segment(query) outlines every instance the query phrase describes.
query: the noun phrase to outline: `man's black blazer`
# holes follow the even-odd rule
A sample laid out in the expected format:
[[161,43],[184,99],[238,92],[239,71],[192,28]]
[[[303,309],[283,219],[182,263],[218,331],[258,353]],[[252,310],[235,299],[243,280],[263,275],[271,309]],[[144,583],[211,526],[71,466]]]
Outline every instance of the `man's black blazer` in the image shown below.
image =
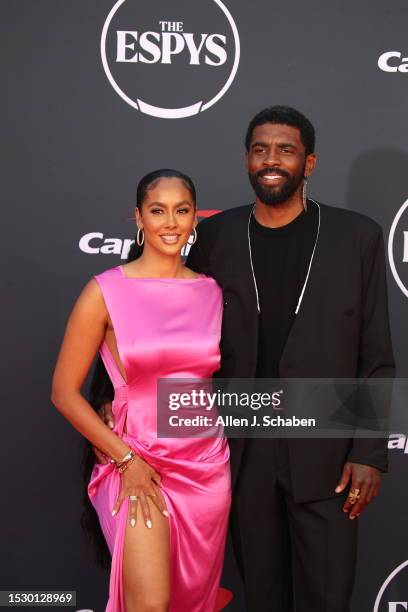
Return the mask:
[[[369,377],[392,378],[395,372],[388,313],[384,246],[381,227],[367,216],[347,210],[320,204],[320,232],[308,280],[299,311],[295,318],[280,361],[279,372],[281,378],[365,378]],[[248,240],[248,223],[252,205],[227,210],[202,221],[197,228],[198,237],[188,256],[187,267],[215,278],[223,290],[224,302],[221,347],[221,368],[216,375],[222,378],[247,378],[256,376],[258,340],[258,316],[255,286],[251,268]],[[351,461],[387,471],[387,444],[385,439],[356,439],[288,439],[292,479],[296,501],[302,502],[333,496],[345,462]],[[232,480],[236,482],[245,439],[230,439]],[[318,206],[314,201],[308,199],[308,206]]]

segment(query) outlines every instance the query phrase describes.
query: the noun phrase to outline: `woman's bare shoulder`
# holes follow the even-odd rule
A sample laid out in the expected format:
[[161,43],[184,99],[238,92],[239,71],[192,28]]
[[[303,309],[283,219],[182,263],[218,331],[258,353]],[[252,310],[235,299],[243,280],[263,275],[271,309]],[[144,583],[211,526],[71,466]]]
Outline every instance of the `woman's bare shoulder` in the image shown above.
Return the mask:
[[186,266],[184,266],[184,271],[185,275],[184,278],[189,278],[193,279],[200,278],[202,275],[199,274]]
[[84,286],[77,299],[73,310],[92,313],[99,317],[107,317],[107,310],[101,289],[95,277],[91,277]]

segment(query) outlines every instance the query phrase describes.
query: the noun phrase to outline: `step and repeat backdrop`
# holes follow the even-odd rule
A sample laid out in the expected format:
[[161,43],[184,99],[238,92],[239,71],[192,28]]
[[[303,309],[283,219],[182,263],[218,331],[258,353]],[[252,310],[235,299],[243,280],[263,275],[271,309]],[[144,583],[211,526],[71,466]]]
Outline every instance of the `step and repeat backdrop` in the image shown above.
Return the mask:
[[[240,0],[2,0],[0,10],[1,50],[1,140],[3,345],[2,350],[2,535],[1,589],[76,590],[78,610],[103,611],[107,600],[108,575],[96,566],[80,530],[81,496],[79,468],[80,437],[52,406],[49,399],[51,375],[66,319],[78,293],[92,275],[124,261],[135,234],[133,214],[137,181],[146,172],[163,167],[176,168],[191,175],[197,185],[199,217],[253,201],[244,165],[244,134],[252,116],[267,105],[286,104],[300,109],[316,126],[318,166],[309,184],[309,195],[322,202],[368,214],[382,225],[388,249],[388,285],[393,338],[399,377],[408,377],[408,136],[407,128],[408,82],[408,0],[340,2]],[[381,494],[360,519],[360,543],[353,612],[401,612],[408,609],[407,493],[408,441],[403,431],[392,431],[389,442],[391,468],[383,483]],[[227,610],[244,612],[242,589],[229,544],[222,586],[235,595]]]

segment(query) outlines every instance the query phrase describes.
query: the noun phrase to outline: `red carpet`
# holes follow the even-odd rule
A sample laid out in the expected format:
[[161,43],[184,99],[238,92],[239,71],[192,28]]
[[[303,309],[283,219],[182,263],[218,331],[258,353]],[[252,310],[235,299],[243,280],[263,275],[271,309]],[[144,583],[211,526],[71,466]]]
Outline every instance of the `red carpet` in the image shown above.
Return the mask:
[[230,591],[226,589],[222,588],[220,588],[218,592],[217,600],[216,603],[215,612],[218,612],[222,610],[232,601],[233,597],[233,593]]

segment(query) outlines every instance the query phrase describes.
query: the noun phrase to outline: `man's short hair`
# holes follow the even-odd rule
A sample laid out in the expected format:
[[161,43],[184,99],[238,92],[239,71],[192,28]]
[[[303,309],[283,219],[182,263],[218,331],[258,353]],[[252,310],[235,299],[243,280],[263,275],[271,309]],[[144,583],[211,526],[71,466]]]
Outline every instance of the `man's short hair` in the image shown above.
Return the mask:
[[248,153],[254,129],[259,126],[267,123],[288,125],[297,128],[300,132],[301,138],[306,150],[306,155],[314,152],[315,144],[315,131],[311,122],[301,113],[292,107],[278,105],[267,108],[259,112],[251,121],[248,127],[245,139],[245,146]]

